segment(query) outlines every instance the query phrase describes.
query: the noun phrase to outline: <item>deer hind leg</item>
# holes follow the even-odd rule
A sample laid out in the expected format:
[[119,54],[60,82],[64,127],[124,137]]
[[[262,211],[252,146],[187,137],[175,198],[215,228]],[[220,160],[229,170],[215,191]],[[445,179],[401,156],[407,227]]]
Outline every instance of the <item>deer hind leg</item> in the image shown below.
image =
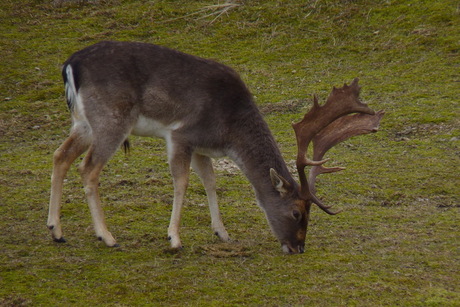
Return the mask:
[[115,130],[107,131],[103,134],[99,133],[100,136],[94,135],[93,142],[86,156],[79,167],[79,169],[83,182],[84,188],[91,214],[95,231],[97,238],[105,243],[108,247],[116,247],[118,245],[112,235],[108,230],[105,222],[105,218],[100,199],[99,192],[99,180],[100,174],[104,166],[114,153],[121,145],[126,138],[126,133],[119,133]]
[[62,233],[60,218],[62,193],[63,189],[63,182],[67,172],[74,161],[77,158],[87,150],[90,144],[89,128],[85,125],[76,124],[73,128],[70,135],[56,151],[55,151],[53,159],[53,170],[51,182],[51,191],[47,224],[53,238],[57,242],[65,242]]
[[211,158],[201,155],[194,153],[192,156],[192,167],[199,176],[203,184],[207,195],[208,201],[211,217],[211,225],[214,232],[222,241],[226,242],[230,239],[228,234],[223,224],[217,201],[216,188],[216,180],[215,175],[213,169]]

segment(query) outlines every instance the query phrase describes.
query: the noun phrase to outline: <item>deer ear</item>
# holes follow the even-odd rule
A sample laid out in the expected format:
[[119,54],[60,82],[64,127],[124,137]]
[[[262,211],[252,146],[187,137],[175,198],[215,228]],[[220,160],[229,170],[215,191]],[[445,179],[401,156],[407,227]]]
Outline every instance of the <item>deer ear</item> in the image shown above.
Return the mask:
[[291,185],[281,176],[272,168],[270,170],[270,176],[272,183],[273,187],[280,193],[281,197],[285,197],[290,191]]

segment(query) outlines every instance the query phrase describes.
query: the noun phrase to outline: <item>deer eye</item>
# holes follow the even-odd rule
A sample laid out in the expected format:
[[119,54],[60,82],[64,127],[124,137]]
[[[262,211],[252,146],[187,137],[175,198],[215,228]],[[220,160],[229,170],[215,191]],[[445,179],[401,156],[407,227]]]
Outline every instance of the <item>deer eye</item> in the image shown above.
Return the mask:
[[302,217],[301,212],[298,210],[293,210],[292,213],[293,218],[298,222],[300,222],[300,221]]

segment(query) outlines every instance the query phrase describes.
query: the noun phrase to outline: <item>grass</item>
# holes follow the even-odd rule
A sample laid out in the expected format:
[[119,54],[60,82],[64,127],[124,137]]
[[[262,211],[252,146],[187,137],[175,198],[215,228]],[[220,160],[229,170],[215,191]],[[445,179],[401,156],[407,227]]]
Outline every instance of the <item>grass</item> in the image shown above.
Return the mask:
[[[460,300],[458,223],[459,219],[459,84],[460,8],[457,1],[324,0],[308,1],[237,1],[224,12],[213,6],[224,1],[63,1],[5,0],[0,5],[0,151],[0,306],[75,305],[171,305],[212,305],[407,306],[459,306]],[[305,255],[289,257],[283,255],[255,201],[250,185],[240,172],[218,171],[218,194],[225,224],[234,242],[223,244],[211,233],[205,194],[196,175],[192,175],[181,231],[185,248],[177,253],[170,252],[166,234],[172,198],[171,178],[168,173],[163,140],[132,138],[132,153],[126,157],[120,150],[110,162],[102,175],[101,192],[109,228],[122,246],[111,250],[95,239],[79,177],[74,167],[69,173],[63,200],[63,229],[69,243],[57,244],[52,241],[45,226],[49,193],[52,153],[66,137],[70,122],[63,95],[60,66],[70,54],[83,47],[104,39],[144,41],[164,45],[197,55],[216,59],[238,70],[256,98],[288,162],[294,160],[296,149],[290,123],[301,118],[314,92],[324,100],[331,88],[358,77],[363,88],[361,96],[374,109],[386,109],[379,133],[355,138],[339,145],[328,153],[334,164],[346,166],[347,171],[318,178],[319,193],[325,201],[345,210],[333,218],[313,208]]]

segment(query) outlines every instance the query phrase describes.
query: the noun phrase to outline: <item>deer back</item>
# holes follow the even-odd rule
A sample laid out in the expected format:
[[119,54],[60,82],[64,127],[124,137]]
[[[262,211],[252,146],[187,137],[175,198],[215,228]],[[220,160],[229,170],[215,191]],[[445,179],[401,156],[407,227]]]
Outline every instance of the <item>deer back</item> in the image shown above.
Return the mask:
[[[255,105],[249,91],[237,73],[229,67],[212,60],[204,59],[159,46],[149,44],[128,42],[102,42],[76,52],[64,63],[63,76],[67,80],[66,68],[71,65],[76,91],[86,98],[83,102],[86,116],[96,123],[109,116],[130,119],[133,126],[132,134],[155,135],[159,127],[173,127],[192,147],[221,148],[233,140],[244,138],[249,133],[243,132],[248,118],[257,122],[263,122]],[[72,102],[68,107],[73,108]]]

